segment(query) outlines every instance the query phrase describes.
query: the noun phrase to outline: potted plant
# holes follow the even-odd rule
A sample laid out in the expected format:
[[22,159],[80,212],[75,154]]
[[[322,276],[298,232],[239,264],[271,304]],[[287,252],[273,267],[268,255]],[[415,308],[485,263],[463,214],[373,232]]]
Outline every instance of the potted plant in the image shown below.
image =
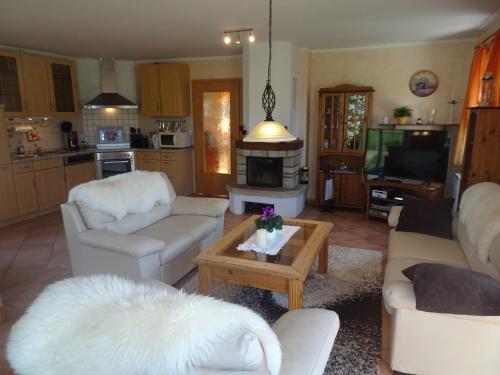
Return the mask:
[[282,229],[283,224],[283,220],[281,216],[275,214],[274,209],[270,206],[268,206],[263,209],[261,216],[255,220],[257,231],[257,244],[261,247],[265,247],[267,240],[271,240],[275,239],[277,231]]
[[399,124],[402,125],[407,124],[408,120],[412,115],[413,109],[408,106],[401,106],[403,107],[395,108],[393,112],[394,114],[394,118],[396,118],[397,119]]

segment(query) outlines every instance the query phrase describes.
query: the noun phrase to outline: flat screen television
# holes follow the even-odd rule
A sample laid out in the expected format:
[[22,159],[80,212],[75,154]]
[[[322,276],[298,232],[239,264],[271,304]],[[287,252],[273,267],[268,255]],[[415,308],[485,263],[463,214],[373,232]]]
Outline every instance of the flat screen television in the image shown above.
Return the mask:
[[388,178],[438,182],[446,182],[451,136],[450,131],[422,130],[378,129],[367,129],[367,137],[364,167],[365,173]]

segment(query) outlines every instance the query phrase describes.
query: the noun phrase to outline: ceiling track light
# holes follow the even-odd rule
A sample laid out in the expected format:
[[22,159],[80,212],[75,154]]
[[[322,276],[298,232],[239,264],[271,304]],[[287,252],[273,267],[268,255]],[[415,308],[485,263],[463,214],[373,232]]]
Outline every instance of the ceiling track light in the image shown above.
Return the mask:
[[241,43],[241,33],[249,33],[248,37],[248,41],[252,44],[255,40],[255,37],[253,32],[253,28],[242,28],[244,29],[226,30],[224,32],[223,42],[228,45],[233,41],[232,35],[236,34],[234,38],[235,44],[240,45]]

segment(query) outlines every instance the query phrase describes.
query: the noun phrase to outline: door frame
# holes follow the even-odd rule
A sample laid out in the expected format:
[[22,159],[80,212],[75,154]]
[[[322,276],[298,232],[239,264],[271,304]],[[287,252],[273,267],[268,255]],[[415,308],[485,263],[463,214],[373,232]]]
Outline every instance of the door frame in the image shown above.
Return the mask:
[[236,141],[241,139],[239,128],[242,124],[243,108],[242,78],[223,78],[219,79],[213,78],[215,79],[197,79],[191,81],[192,103],[192,117],[194,147],[195,151],[193,160],[194,164],[195,178],[195,190],[196,194],[201,194],[198,189],[199,177],[199,173],[202,173],[202,165],[199,165],[198,158],[196,155],[196,148],[203,144],[203,139],[199,139],[195,128],[195,124],[197,121],[195,107],[195,85],[199,84],[222,83],[237,83],[239,87],[239,117],[237,126],[233,127],[237,129],[231,133],[231,168],[234,173],[234,177],[236,181],[237,169]]

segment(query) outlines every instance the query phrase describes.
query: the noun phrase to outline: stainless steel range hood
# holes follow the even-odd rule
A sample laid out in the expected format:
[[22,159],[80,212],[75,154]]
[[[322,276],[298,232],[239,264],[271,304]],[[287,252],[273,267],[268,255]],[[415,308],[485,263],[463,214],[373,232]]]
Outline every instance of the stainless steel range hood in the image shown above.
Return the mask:
[[102,93],[85,104],[84,108],[90,109],[109,108],[138,108],[137,104],[134,103],[116,92],[116,76],[114,60],[105,58],[99,58]]

